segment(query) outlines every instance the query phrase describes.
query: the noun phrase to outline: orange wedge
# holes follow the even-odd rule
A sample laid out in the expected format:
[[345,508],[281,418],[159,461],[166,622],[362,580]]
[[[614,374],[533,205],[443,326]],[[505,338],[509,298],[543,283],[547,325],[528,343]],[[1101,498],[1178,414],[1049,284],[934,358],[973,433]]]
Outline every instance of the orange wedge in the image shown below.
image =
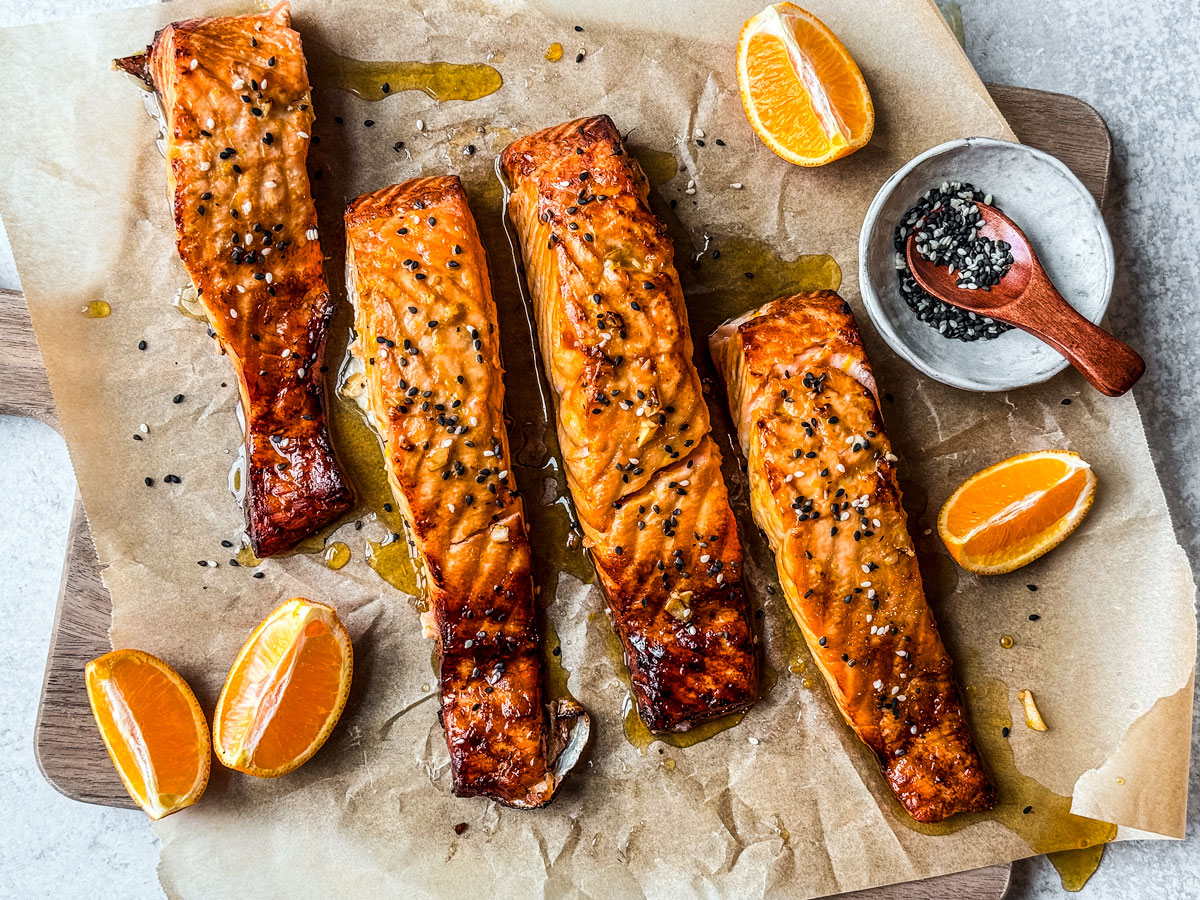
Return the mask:
[[820,166],[855,152],[868,142],[873,132],[875,115],[868,87],[855,61],[836,35],[814,15],[789,2],[769,6],[744,24],[736,53],[740,96],[751,125],[767,146],[782,158],[801,166]]
[[256,628],[239,653],[227,677],[214,714],[213,741],[219,760],[227,767],[259,777],[275,777],[291,771],[303,764],[321,747],[337,723],[349,693],[353,666],[351,638],[331,607],[295,597],[280,605]]
[[136,649],[115,650],[86,664],[85,679],[90,705],[105,746],[129,794],[150,817],[156,820],[195,803],[205,791],[210,773],[211,747],[207,722],[193,691],[174,668],[156,657]]
[[953,558],[966,569],[979,574],[1008,573],[1034,560],[1060,544],[1077,526],[1092,506],[1097,480],[1089,465],[1072,451],[1046,450],[1017,455],[973,475],[954,492],[941,509],[938,520],[938,532]]

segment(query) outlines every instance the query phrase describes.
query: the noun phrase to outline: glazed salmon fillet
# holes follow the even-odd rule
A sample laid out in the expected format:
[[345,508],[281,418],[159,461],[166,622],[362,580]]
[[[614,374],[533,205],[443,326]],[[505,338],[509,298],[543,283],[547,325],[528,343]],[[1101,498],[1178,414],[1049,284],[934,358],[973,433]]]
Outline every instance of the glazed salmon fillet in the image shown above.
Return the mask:
[[116,61],[119,66],[142,77],[156,91],[163,114],[169,190],[177,234],[177,247],[222,352],[228,354],[236,367],[246,422],[245,516],[251,549],[260,558],[284,552],[349,509],[355,498],[333,452],[326,426],[323,370],[326,336],[334,309],[325,279],[306,161],[313,118],[306,67],[299,35],[291,29],[287,3],[263,14],[182,21],[160,30],[146,54]]
[[513,807],[540,807],[548,802],[587,741],[588,718],[576,704],[559,700],[548,716],[543,701],[541,655],[523,505],[512,478],[503,409],[504,393],[496,315],[484,252],[458,177],[421,178],[359,197],[346,211],[348,284],[355,311],[356,339],[351,349],[364,366],[368,414],[382,439],[389,479],[423,566],[440,661],[441,714],[449,747],[454,790],[459,796],[484,795]]
[[842,715],[875,756],[893,792],[913,819],[934,823],[959,812],[982,810],[994,805],[997,795],[970,733],[949,657],[925,595],[896,477],[895,461],[878,408],[875,383],[851,310],[836,293],[824,291],[781,298],[724,325],[709,338],[712,355],[727,386],[730,407],[748,467],[753,515],[769,539],[786,599]]
[[543,361],[556,399],[557,430],[574,505],[623,649],[639,714],[652,731],[681,731],[707,719],[748,708],[757,698],[756,646],[742,580],[742,554],[696,369],[683,298],[665,225],[648,209],[648,183],[608,116],[579,119],[520,139],[504,150],[500,164],[511,190],[506,208],[519,237]]

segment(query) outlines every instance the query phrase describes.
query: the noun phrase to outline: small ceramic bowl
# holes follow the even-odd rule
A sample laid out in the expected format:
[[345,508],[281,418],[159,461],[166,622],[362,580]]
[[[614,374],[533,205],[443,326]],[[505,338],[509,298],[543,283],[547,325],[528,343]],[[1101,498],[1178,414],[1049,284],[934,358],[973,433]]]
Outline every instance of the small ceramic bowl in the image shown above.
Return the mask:
[[860,234],[860,290],[872,322],[894,351],[926,375],[957,388],[986,392],[1003,391],[1043,382],[1067,367],[1065,358],[1033,336],[1015,328],[993,339],[968,342],[947,338],[912,312],[900,294],[895,266],[894,231],[900,219],[926,191],[947,181],[967,182],[994,196],[994,203],[1024,230],[1055,286],[1070,304],[1092,322],[1099,323],[1110,301],[1115,267],[1111,240],[1099,209],[1088,190],[1063,163],[1048,154],[1025,145],[987,138],[970,138],[951,141],[920,154],[888,179],[871,203]]

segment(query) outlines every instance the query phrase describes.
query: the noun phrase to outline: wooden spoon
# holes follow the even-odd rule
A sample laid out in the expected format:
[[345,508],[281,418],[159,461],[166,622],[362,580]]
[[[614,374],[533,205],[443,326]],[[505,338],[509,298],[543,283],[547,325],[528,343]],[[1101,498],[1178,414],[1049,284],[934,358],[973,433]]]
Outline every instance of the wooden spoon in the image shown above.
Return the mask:
[[917,252],[915,234],[908,237],[906,251],[908,266],[918,284],[931,295],[953,305],[1021,328],[1054,347],[1097,389],[1108,396],[1118,396],[1128,391],[1144,372],[1145,364],[1140,355],[1127,345],[1089,321],[1068,304],[1054,287],[1025,234],[996,207],[976,203],[985,223],[978,233],[993,240],[1008,242],[1014,261],[1009,270],[990,291],[964,289],[957,286],[956,277],[946,266],[936,266]]

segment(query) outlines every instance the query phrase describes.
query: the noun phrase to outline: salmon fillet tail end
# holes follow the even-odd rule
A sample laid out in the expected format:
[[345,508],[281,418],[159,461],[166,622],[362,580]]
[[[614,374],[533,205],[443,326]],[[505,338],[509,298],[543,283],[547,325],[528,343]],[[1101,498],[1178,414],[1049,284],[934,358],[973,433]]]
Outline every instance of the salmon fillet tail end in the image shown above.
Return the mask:
[[316,215],[306,167],[313,115],[307,70],[299,35],[290,26],[290,8],[283,2],[270,11],[253,15],[194,19],[173,23],[159,31],[146,52],[116,62],[117,67],[151,84],[161,107],[169,195],[178,251],[214,337],[236,369],[245,421],[244,511],[250,547],[259,558],[285,552],[350,509],[355,497],[334,453],[326,424],[324,372],[326,340],[334,309],[325,278]]

